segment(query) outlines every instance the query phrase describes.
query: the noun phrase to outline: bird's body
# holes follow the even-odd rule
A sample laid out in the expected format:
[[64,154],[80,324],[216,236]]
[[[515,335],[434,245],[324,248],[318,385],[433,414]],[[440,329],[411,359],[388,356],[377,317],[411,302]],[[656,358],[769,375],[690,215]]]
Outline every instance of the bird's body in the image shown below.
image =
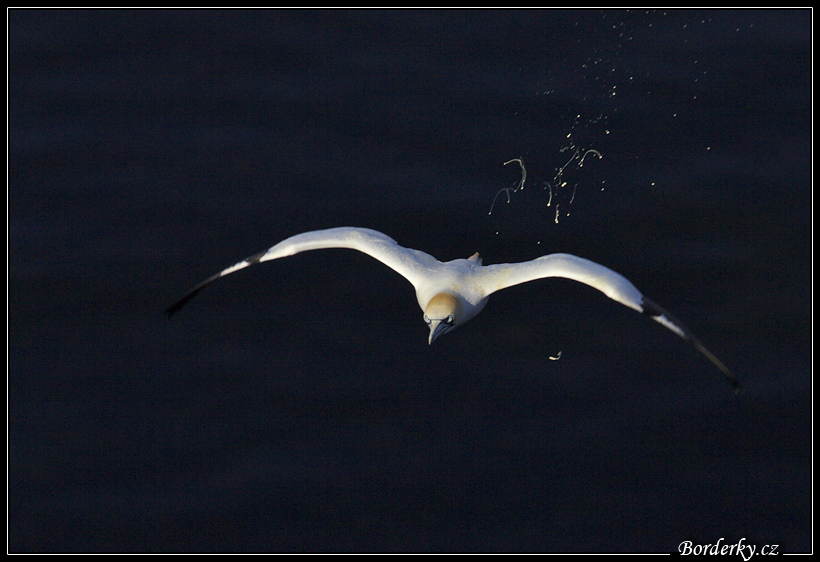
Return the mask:
[[679,322],[657,304],[643,296],[634,285],[621,275],[599,264],[568,254],[550,254],[528,262],[484,266],[477,252],[471,258],[442,262],[421,251],[402,247],[390,237],[374,230],[351,227],[340,227],[295,235],[216,274],[196,286],[184,297],[165,311],[170,316],[177,312],[204,288],[219,278],[254,264],[281,258],[311,250],[333,248],[347,248],[357,250],[369,255],[401,274],[414,286],[419,306],[424,312],[424,319],[430,328],[429,343],[476,316],[485,306],[491,294],[502,289],[540,278],[559,277],[575,280],[600,290],[608,297],[637,311],[648,315],[692,344],[720,369],[736,389],[740,386],[734,375]]

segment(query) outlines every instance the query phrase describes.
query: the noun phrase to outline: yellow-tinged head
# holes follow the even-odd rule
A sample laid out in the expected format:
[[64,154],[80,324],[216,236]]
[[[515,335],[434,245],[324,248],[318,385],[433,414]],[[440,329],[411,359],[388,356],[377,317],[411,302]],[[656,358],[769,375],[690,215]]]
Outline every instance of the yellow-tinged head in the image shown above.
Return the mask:
[[459,323],[461,312],[461,306],[457,297],[450,293],[437,293],[428,303],[424,312],[424,319],[430,329],[430,333],[428,343],[431,344],[435,339],[456,327]]

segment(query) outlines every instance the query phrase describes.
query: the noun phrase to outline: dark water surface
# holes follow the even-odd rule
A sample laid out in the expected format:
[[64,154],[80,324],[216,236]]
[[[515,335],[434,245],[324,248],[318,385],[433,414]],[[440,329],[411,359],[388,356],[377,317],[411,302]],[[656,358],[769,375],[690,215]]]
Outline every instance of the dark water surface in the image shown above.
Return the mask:
[[[9,11],[9,48],[9,449],[9,551],[539,551],[670,552],[682,542],[778,544],[781,551],[810,551],[811,542],[811,11],[624,12],[617,11],[335,12],[269,11]],[[446,261],[481,251],[485,263],[520,261],[557,251],[579,254],[617,270],[684,321],[742,379],[747,391],[736,397],[713,365],[668,331],[584,286],[553,278],[498,293],[479,317],[431,346],[410,284],[368,256],[342,250],[309,253],[249,269],[218,282],[169,322],[161,311],[194,284],[231,263],[302,231],[343,225],[371,227]],[[491,203],[500,189],[516,187],[519,156],[528,168],[525,189]]]

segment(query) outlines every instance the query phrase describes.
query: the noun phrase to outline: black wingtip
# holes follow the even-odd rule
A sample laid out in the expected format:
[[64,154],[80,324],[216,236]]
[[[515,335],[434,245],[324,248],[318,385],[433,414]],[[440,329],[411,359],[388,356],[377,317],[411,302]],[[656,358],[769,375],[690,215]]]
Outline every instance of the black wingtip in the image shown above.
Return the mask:
[[164,312],[165,316],[169,319],[177,313],[190,299],[186,297],[170,306],[170,307],[166,308]]
[[178,312],[191,300],[203,289],[206,283],[203,284],[194,289],[181,299],[169,307],[165,309],[164,313],[169,319]]
[[175,303],[175,304],[165,309],[164,314],[169,320],[174,314],[175,314],[182,308],[183,304],[177,303]]
[[187,304],[191,300],[195,297],[206,287],[222,276],[223,272],[217,274],[212,276],[193,288],[192,290],[181,299],[166,309],[165,310],[165,314],[169,319]]
[[689,342],[715,365],[721,371],[732,386],[736,395],[742,393],[743,389],[741,384],[733,373],[710,351],[677,319],[659,305],[653,301],[644,297],[641,304],[643,313],[648,315],[668,328],[670,323],[674,326],[674,331],[685,340]]
[[736,395],[743,392],[743,387],[733,372],[728,369],[718,358],[702,345],[700,341],[693,337],[689,340],[695,347],[715,365],[718,367],[732,386]]
[[723,372],[725,376],[731,385],[736,395],[743,393],[743,386],[732,372],[727,370]]

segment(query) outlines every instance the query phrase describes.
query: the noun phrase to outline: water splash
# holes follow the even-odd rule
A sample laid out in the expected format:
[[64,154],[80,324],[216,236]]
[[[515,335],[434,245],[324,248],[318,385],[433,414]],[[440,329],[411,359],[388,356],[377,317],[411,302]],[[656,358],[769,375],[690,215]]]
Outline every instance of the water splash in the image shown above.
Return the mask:
[[516,161],[519,165],[521,170],[521,178],[515,188],[503,188],[498,191],[492,202],[488,215],[491,215],[497,199],[502,192],[506,194],[507,198],[507,202],[509,205],[511,198],[510,193],[514,193],[523,190],[527,175],[526,169],[522,158],[518,158],[507,161],[503,164],[507,165]]

